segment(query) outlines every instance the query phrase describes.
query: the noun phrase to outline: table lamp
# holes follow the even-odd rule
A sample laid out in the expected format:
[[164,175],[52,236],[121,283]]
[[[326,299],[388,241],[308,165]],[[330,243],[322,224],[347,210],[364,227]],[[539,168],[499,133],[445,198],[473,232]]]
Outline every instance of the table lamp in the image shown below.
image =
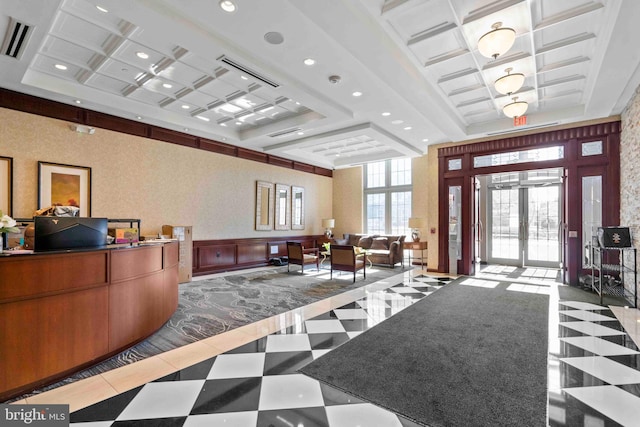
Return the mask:
[[332,229],[335,225],[335,219],[322,219],[322,227],[325,228],[325,235],[327,238],[331,238],[332,234],[331,228]]
[[412,232],[412,238],[414,242],[419,242],[420,240],[420,233],[419,229],[424,227],[424,218],[412,217],[408,219],[408,227],[411,228]]

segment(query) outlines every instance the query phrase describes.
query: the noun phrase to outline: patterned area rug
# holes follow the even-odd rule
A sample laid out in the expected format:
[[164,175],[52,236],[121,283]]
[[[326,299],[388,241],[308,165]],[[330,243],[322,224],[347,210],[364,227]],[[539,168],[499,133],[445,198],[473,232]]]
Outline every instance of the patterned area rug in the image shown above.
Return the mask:
[[291,266],[291,272],[287,273],[287,267],[272,267],[262,270],[195,281],[179,285],[179,305],[175,313],[161,329],[147,339],[115,356],[62,381],[31,393],[36,394],[171,350],[175,348],[195,342],[311,303],[353,289],[400,274],[409,269],[398,267],[392,269],[373,265],[372,269],[367,266],[367,278],[363,279],[362,272],[357,272],[355,284],[351,273],[334,273],[332,280],[329,269],[323,267],[318,271],[308,267],[302,275],[298,266]]

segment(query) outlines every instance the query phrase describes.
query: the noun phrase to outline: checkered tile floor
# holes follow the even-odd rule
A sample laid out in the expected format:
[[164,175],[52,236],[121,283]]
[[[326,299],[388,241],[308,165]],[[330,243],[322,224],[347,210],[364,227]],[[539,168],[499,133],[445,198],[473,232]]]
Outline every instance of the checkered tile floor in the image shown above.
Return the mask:
[[[290,327],[71,414],[72,425],[97,427],[118,426],[175,426],[276,427],[280,426],[375,427],[417,427],[411,421],[297,373],[299,368],[435,291],[449,281],[442,278],[418,276],[384,290],[371,292],[364,298]],[[548,426],[640,426],[640,352],[608,308],[578,301],[559,301],[553,300],[550,312]],[[553,286],[514,283],[510,288],[515,291],[553,294]],[[469,286],[495,286],[497,281],[468,278]]]
[[430,294],[451,280],[445,278],[418,276],[384,290],[372,292],[364,298],[212,358],[71,414],[71,425],[100,427],[113,426],[219,426],[232,427],[269,426],[317,426],[342,427],[359,425],[370,427],[412,427],[416,424],[395,414],[320,383],[297,372],[299,368]]
[[611,311],[606,307],[584,302],[570,301],[559,301],[557,339],[550,339],[549,402],[549,426],[640,426],[640,353]]

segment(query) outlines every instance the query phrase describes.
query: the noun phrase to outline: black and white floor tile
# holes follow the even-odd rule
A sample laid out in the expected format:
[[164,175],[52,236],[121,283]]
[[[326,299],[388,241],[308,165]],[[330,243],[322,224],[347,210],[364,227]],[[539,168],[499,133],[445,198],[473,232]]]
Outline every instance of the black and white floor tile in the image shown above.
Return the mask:
[[[440,288],[450,280],[443,278],[409,275],[400,283],[381,290],[368,292],[366,297],[307,320],[302,320],[289,327],[71,414],[72,425],[97,427],[118,426],[213,426],[250,427],[254,426],[401,427],[417,427],[414,422],[371,404],[298,373],[298,369]],[[519,292],[547,293],[551,298],[549,326],[548,426],[640,426],[640,351],[608,308],[591,303],[559,300],[549,273],[537,272],[519,283],[518,277],[474,278],[466,280],[469,286],[495,286],[496,281],[513,281],[509,289]]]
[[550,339],[549,402],[549,426],[640,426],[640,352],[638,348],[625,332],[609,308],[595,304],[577,301],[559,301],[557,316],[557,337]]
[[413,422],[298,373],[298,369],[447,284],[451,279],[426,276],[407,277],[403,282],[385,289],[368,293],[366,297],[311,319],[302,321],[276,333],[264,337],[212,358],[71,414],[71,424],[75,426],[105,427],[110,426],[217,426],[234,427],[267,426],[344,427],[358,425],[372,427],[416,427]]

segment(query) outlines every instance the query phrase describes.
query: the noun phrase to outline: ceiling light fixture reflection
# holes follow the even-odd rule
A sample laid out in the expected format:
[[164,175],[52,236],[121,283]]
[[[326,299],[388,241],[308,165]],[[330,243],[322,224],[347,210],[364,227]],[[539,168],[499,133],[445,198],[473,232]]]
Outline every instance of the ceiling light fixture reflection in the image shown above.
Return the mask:
[[221,0],[219,3],[220,8],[224,11],[230,13],[235,12],[237,8],[234,2],[229,0]]
[[517,101],[518,97],[513,97],[513,102],[509,103],[503,107],[503,111],[506,116],[510,118],[520,117],[520,116],[524,115],[528,108],[528,103],[524,101]]
[[509,95],[516,92],[523,86],[525,78],[524,74],[518,73],[511,74],[512,68],[508,68],[504,70],[507,74],[497,79],[494,84],[496,91],[502,94]]
[[502,28],[502,22],[497,22],[492,25],[492,30],[484,34],[478,41],[478,48],[481,54],[486,57],[495,59],[509,50],[513,45],[515,41],[515,31],[511,28]]

